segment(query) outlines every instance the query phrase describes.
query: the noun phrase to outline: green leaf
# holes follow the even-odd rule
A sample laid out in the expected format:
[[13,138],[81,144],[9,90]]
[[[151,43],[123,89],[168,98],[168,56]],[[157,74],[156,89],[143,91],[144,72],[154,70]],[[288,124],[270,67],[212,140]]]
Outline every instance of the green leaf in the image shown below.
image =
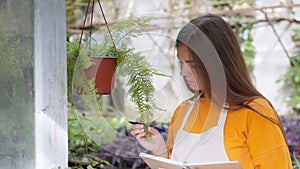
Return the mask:
[[296,34],[291,38],[295,41],[300,41],[300,29],[293,29],[293,32]]
[[89,166],[88,164],[87,169],[94,169],[94,167],[90,165]]

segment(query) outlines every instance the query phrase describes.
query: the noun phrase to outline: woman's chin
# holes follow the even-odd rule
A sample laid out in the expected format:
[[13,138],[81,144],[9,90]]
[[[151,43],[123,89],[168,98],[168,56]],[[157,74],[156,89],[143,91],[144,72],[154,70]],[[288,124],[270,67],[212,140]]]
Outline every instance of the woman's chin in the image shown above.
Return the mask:
[[203,90],[204,89],[199,86],[193,83],[189,83],[191,84],[187,83],[188,86],[190,90],[199,91],[199,90]]
[[200,89],[196,86],[194,85],[193,85],[188,85],[190,89],[196,91]]

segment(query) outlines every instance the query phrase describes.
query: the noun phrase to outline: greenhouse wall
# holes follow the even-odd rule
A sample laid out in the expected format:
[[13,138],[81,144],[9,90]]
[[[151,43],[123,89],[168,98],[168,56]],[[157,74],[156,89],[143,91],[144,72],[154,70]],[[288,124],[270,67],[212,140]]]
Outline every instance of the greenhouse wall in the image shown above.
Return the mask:
[[0,154],[0,169],[7,169],[34,168],[35,159],[34,150],[34,118],[33,85],[33,18],[33,0],[6,0],[0,2],[0,15],[1,19],[0,30],[0,91],[1,95],[0,100]]
[[66,89],[66,48],[65,0],[59,0],[53,1],[45,0],[2,0],[0,3],[0,69],[0,91],[1,95],[0,100],[0,169],[46,169],[67,168],[67,112]]

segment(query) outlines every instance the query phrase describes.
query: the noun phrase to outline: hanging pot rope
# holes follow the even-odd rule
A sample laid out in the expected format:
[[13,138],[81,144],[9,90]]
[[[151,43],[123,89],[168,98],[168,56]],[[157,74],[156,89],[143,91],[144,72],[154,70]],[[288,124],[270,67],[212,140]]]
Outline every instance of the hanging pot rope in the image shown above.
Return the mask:
[[105,15],[103,11],[102,4],[101,6],[100,0],[97,0],[101,11],[103,17],[105,22],[105,24],[107,28],[108,32],[110,36],[110,38],[113,44],[113,45],[116,52],[117,50],[115,43],[113,39],[113,37],[111,33],[110,29],[108,25],[108,23],[106,19]]
[[83,33],[84,30],[87,17],[90,5],[90,0],[88,2],[88,6],[87,6],[84,19],[81,33],[79,42],[79,46],[80,48],[81,44]]
[[[97,0],[98,2],[101,13],[105,22],[106,27],[108,31],[109,35],[110,38],[112,43],[115,50],[116,52],[117,50],[116,45],[115,43],[109,27],[108,24],[107,20],[104,13],[102,6],[100,2],[100,0]],[[89,9],[90,7],[91,0],[89,0],[88,3],[85,14],[83,23],[82,28],[82,29],[79,42],[79,47],[81,46],[82,38],[83,38],[83,34],[87,18]],[[91,17],[90,22],[90,33],[89,31],[90,40],[89,45],[91,45],[91,42],[92,32],[93,25],[92,21],[93,23],[94,8],[94,4],[95,4],[94,0],[93,0],[92,5]]]
[[94,7],[94,0],[93,0],[92,9],[91,17],[90,21],[90,25],[91,25],[89,34],[90,38],[89,39],[89,47],[91,47],[91,41],[92,37],[91,39],[92,35],[93,21]]

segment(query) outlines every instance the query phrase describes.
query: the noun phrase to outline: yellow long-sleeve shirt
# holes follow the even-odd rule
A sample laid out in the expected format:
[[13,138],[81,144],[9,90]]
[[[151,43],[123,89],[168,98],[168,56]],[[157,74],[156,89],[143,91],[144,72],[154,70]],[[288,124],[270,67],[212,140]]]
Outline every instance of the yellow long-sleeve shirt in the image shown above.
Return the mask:
[[[263,117],[254,111],[247,108],[243,108],[235,111],[232,110],[228,111],[227,117],[224,128],[224,145],[228,156],[231,161],[239,161],[243,169],[292,169],[290,154],[284,138],[280,129],[277,125]],[[199,103],[196,105],[200,108],[193,111],[188,119],[184,129],[192,133],[200,133],[202,130],[205,119],[206,120],[211,103],[209,99],[205,98],[201,98]],[[175,138],[186,112],[189,107],[187,102],[183,102],[175,111],[170,124],[167,144],[169,152],[169,157],[171,155]],[[278,120],[275,112],[266,100],[262,99],[256,99],[248,105],[263,114],[273,119]]]

